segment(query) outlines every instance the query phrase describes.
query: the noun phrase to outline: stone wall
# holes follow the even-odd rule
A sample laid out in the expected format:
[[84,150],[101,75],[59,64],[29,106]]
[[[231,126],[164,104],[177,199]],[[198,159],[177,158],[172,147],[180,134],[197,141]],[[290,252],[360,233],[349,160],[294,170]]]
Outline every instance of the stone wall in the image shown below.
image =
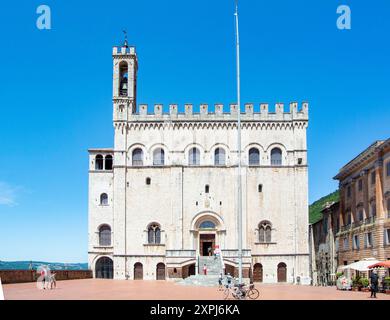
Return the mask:
[[[33,282],[38,279],[39,275],[35,270],[0,270],[0,277],[3,284],[14,283]],[[83,279],[92,278],[92,270],[60,270],[51,272],[56,274],[56,280],[66,280]]]

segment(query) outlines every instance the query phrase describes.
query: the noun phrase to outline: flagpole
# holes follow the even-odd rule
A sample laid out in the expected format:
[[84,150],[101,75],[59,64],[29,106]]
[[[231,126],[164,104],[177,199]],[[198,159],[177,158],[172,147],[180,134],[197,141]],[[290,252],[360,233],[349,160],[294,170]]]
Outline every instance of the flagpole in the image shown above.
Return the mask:
[[236,58],[237,92],[237,136],[238,158],[237,191],[237,224],[238,246],[239,272],[239,283],[242,283],[242,208],[241,169],[241,116],[240,93],[240,69],[239,46],[239,36],[238,13],[238,0],[235,0],[235,14],[236,48]]

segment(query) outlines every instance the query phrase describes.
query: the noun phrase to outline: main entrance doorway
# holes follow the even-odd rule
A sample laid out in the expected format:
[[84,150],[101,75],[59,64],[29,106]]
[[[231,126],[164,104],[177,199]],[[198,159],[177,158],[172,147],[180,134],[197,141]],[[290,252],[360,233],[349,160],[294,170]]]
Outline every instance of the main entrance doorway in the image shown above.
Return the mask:
[[113,278],[113,262],[110,258],[106,257],[102,257],[97,260],[95,268],[96,276],[96,278],[111,279]]
[[199,236],[200,241],[199,245],[200,253],[201,256],[209,256],[213,255],[215,246],[215,234],[200,234],[200,238]]

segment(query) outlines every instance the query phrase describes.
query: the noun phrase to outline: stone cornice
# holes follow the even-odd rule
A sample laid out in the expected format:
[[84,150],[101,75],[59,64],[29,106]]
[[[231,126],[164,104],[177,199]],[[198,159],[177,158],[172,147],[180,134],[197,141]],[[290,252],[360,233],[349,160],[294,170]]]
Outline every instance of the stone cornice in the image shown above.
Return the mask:
[[[237,123],[233,120],[211,120],[202,119],[198,120],[186,121],[182,120],[178,121],[177,120],[167,121],[158,120],[148,121],[114,121],[114,128],[120,130],[124,129],[131,130],[156,129],[166,129],[170,128],[175,129],[209,129],[213,130],[218,129],[237,129]],[[307,121],[299,120],[301,121],[275,121],[253,120],[241,120],[241,129],[258,130],[280,130],[303,129],[307,129]]]

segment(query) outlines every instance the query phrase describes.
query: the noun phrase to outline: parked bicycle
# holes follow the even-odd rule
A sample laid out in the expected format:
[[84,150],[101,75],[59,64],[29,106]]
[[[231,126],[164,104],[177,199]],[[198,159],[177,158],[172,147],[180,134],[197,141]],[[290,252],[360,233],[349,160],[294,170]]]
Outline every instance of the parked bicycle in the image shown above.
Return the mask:
[[243,300],[247,298],[254,300],[258,298],[260,294],[258,290],[254,287],[254,284],[247,285],[243,284],[227,284],[224,291],[223,295],[225,300],[229,299],[230,294],[234,299],[239,300]]

